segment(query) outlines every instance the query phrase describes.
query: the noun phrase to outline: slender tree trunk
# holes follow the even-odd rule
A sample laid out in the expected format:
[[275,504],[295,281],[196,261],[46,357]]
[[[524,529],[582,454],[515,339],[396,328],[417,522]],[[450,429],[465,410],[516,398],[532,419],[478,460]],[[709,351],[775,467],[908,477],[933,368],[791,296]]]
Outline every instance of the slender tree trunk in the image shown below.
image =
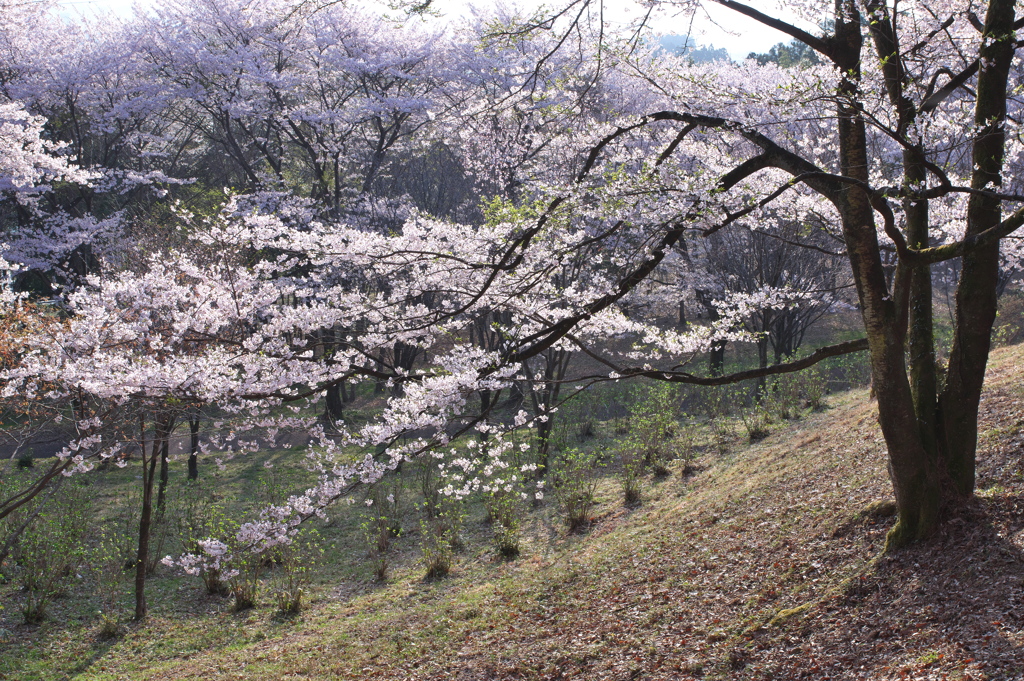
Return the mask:
[[[768,366],[768,338],[762,335],[757,341],[758,365],[762,370]],[[757,379],[757,395],[762,397],[767,394],[767,382],[766,377],[762,376]]]
[[[907,345],[909,354],[911,390],[923,446],[933,461],[938,462],[938,453],[936,435],[938,395],[938,380],[934,347],[932,282],[930,268],[926,263],[913,268],[910,278]],[[927,202],[908,201],[903,202],[907,225],[906,229],[908,244],[914,248],[927,248],[929,244],[929,211]],[[908,150],[905,154],[905,180],[908,186],[926,182],[925,170],[914,157],[916,153]]]
[[198,480],[198,474],[199,431],[200,421],[198,413],[189,417],[190,437],[190,453],[188,461],[188,480]]
[[147,607],[145,590],[153,509],[153,491],[160,451],[159,447],[160,435],[158,418],[150,455],[146,455],[145,418],[143,414],[140,418],[140,439],[143,469],[143,483],[142,506],[139,525],[139,536],[135,572],[135,620],[140,621],[146,617]]
[[159,442],[160,450],[160,467],[158,491],[157,495],[156,514],[158,522],[162,522],[164,514],[166,497],[166,493],[169,477],[169,437],[174,428],[175,423],[173,417],[168,417]]

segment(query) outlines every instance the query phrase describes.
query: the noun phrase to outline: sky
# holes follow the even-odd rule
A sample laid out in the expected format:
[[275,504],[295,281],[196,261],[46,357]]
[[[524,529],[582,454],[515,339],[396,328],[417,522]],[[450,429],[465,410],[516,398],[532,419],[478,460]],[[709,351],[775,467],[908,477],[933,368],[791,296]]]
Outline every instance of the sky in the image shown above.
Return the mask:
[[[777,43],[790,41],[788,36],[763,26],[752,20],[713,3],[705,3],[709,6],[694,15],[686,14],[673,16],[669,14],[658,19],[657,28],[664,34],[691,35],[696,44],[727,49],[733,59],[741,60],[751,52],[766,52]],[[144,9],[153,0],[58,0],[58,4],[69,12],[130,14],[135,3]],[[433,6],[448,16],[456,17],[466,12],[470,3],[466,0],[435,0]],[[607,14],[614,16],[616,8],[620,9],[631,3],[626,0],[606,0]],[[529,7],[541,5],[543,0],[520,0],[518,4]],[[755,0],[752,4],[768,11],[773,8]],[[545,4],[550,7],[558,6],[558,0],[548,0]],[[488,0],[474,0],[476,6],[486,6]]]

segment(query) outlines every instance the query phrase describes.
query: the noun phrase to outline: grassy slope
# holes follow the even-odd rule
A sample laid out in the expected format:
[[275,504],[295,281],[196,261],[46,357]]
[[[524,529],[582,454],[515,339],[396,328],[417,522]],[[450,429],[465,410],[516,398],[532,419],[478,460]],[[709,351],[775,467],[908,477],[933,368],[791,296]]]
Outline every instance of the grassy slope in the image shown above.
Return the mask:
[[983,410],[979,497],[931,541],[889,557],[877,557],[891,518],[864,518],[861,512],[869,503],[889,497],[883,444],[865,391],[833,397],[833,408],[723,457],[707,455],[696,477],[655,482],[641,508],[627,512],[611,500],[614,490],[605,488],[600,520],[586,537],[563,537],[546,514],[533,515],[532,542],[520,561],[500,564],[486,549],[464,555],[450,579],[425,584],[413,562],[382,587],[338,576],[335,586],[323,589],[312,607],[295,619],[275,619],[270,607],[233,615],[219,601],[196,596],[194,581],[167,578],[154,582],[160,607],[148,622],[113,643],[96,643],[85,624],[54,629],[0,650],[5,677],[107,679],[282,679],[384,678],[388,679],[601,678],[872,678],[1024,678],[1024,555],[1024,498],[1018,429],[1024,419],[1024,347],[1010,347],[994,353]]

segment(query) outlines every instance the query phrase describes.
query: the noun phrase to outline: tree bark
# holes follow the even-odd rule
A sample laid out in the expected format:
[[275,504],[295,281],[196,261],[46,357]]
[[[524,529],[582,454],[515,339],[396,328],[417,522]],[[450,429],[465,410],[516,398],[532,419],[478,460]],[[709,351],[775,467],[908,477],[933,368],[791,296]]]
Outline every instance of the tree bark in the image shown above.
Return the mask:
[[[945,387],[940,399],[942,455],[953,493],[962,500],[974,494],[978,408],[990,347],[991,330],[996,316],[999,247],[996,243],[969,251],[962,258],[961,274],[957,289],[954,333]],[[988,5],[979,57],[982,66],[979,72],[976,99],[975,124],[980,131],[975,140],[972,151],[973,168],[971,187],[1000,186],[1004,160],[1007,81],[1014,54],[1012,25],[1015,17],[1015,0],[991,0]],[[1001,203],[998,199],[975,194],[969,198],[966,236],[976,235],[1001,221]]]
[[143,470],[143,483],[142,506],[139,525],[139,535],[135,571],[135,621],[142,621],[147,615],[147,606],[145,590],[153,509],[153,490],[160,450],[159,449],[160,436],[159,429],[160,419],[156,420],[155,432],[150,455],[146,455],[145,416],[140,414],[140,440]]
[[198,480],[198,474],[199,431],[200,421],[198,413],[189,417],[190,435],[190,454],[188,460],[188,480]]
[[156,513],[158,521],[162,521],[164,514],[166,497],[166,493],[169,477],[169,437],[175,426],[174,417],[168,417],[159,441],[160,457],[160,470],[156,509]]
[[343,409],[344,405],[343,392],[343,384],[337,384],[328,387],[325,392],[325,405],[324,420],[328,426],[333,427],[333,424],[343,420]]
[[[890,294],[882,262],[870,197],[861,187],[850,184],[843,189],[838,206],[871,354],[872,381],[878,398],[879,420],[889,453],[889,469],[899,515],[897,523],[887,538],[886,546],[889,550],[932,533],[939,519],[940,487],[935,468],[922,443],[904,358],[904,336],[897,304],[902,276],[898,273]],[[841,169],[843,174],[867,183],[869,163],[865,123],[856,106],[847,103],[855,100],[858,88],[862,42],[859,11],[854,0],[837,0],[834,60],[845,75],[839,87],[838,119]]]

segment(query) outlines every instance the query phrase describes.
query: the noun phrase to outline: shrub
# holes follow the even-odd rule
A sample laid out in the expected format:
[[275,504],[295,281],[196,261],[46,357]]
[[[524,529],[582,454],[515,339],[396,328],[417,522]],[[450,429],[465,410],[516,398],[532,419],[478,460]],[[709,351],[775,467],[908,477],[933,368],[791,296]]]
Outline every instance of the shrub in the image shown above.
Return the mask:
[[233,610],[238,612],[251,608],[256,605],[260,589],[260,577],[266,563],[262,555],[236,549],[229,556],[229,568],[223,572],[227,579],[227,586],[234,599]]
[[641,489],[646,467],[645,463],[646,458],[643,452],[627,443],[619,447],[619,457],[620,461],[619,476],[625,505],[632,506],[639,504],[642,498]]
[[16,460],[18,469],[30,469],[34,467],[34,452],[33,448],[29,447],[18,456]]
[[[173,516],[177,529],[177,535],[184,553],[199,555],[204,553],[201,542],[211,537],[233,537],[238,528],[239,524],[225,513],[224,509],[213,501],[213,495],[197,480],[190,480],[181,485],[172,499]],[[197,568],[208,594],[213,595],[228,595],[231,591],[223,575],[224,567],[219,561],[201,563]]]
[[757,401],[748,409],[741,411],[741,419],[750,441],[755,442],[765,438],[770,432],[769,426],[771,422],[771,415],[767,404],[768,400],[762,399]]
[[438,454],[436,458],[432,453],[421,459],[416,477],[424,500],[423,508],[428,518],[433,518],[440,510],[442,497],[441,492],[441,476],[438,467],[442,455]]
[[398,507],[397,488],[388,485],[382,480],[374,485],[366,500],[367,508],[362,525],[363,532],[376,581],[380,582],[386,579],[389,561],[387,555],[390,549],[392,539],[400,533],[397,519],[393,517]]
[[449,573],[456,552],[462,547],[461,532],[465,516],[461,502],[453,497],[442,497],[436,512],[421,521],[421,545],[426,572],[425,578],[429,580],[442,578]]
[[828,385],[826,377],[818,366],[815,366],[802,373],[802,389],[806,404],[812,411],[817,412],[824,410],[827,406],[825,400],[828,390]]
[[120,631],[119,621],[120,615],[119,598],[127,569],[131,568],[137,559],[135,544],[136,538],[130,527],[124,524],[119,517],[112,528],[102,530],[94,547],[88,553],[88,564],[96,585],[96,592],[101,609],[98,613],[101,621],[99,635],[103,639],[114,638]]
[[713,387],[706,390],[702,396],[702,406],[708,420],[707,424],[711,440],[711,444],[720,454],[724,454],[728,451],[730,442],[735,434],[733,422],[730,418],[733,403],[738,401],[731,390],[724,387]]
[[553,474],[553,493],[564,516],[569,532],[575,532],[585,529],[590,521],[590,511],[594,503],[594,495],[596,490],[598,461],[596,454],[584,452],[577,449],[570,449],[559,456],[555,463]]
[[324,551],[322,547],[322,539],[315,529],[304,528],[290,543],[279,548],[280,571],[273,582],[272,591],[279,611],[284,614],[297,614],[303,607],[304,596],[308,593],[308,586],[312,577],[323,562]]
[[67,483],[53,496],[40,502],[46,506],[32,510],[38,514],[21,536],[14,554],[15,561],[18,567],[18,579],[27,596],[22,614],[26,623],[35,624],[44,620],[48,603],[67,589],[67,583],[86,554],[83,539],[88,523],[88,512],[90,501],[87,488],[79,484]]
[[683,414],[683,423],[678,427],[676,437],[673,443],[676,453],[676,458],[683,462],[680,473],[681,475],[685,476],[692,472],[692,468],[691,463],[695,455],[694,445],[697,433],[697,426]]
[[503,484],[499,481],[487,494],[485,504],[492,523],[492,538],[496,551],[503,557],[507,559],[514,559],[521,553],[520,536],[520,503],[522,496],[516,487],[510,484]]
[[1024,340],[1024,303],[1024,295],[1019,291],[1008,291],[999,297],[997,317],[993,327],[993,345],[999,346],[1015,344]]
[[788,420],[800,418],[801,414],[801,381],[796,374],[785,374],[776,378],[769,384],[767,397],[779,418]]
[[664,476],[669,474],[668,465],[674,453],[669,441],[676,433],[678,426],[676,419],[677,406],[671,386],[661,384],[645,388],[640,387],[633,393],[636,398],[632,414],[629,420],[629,432],[625,445],[633,448],[643,455],[645,466],[650,466],[656,476]]

